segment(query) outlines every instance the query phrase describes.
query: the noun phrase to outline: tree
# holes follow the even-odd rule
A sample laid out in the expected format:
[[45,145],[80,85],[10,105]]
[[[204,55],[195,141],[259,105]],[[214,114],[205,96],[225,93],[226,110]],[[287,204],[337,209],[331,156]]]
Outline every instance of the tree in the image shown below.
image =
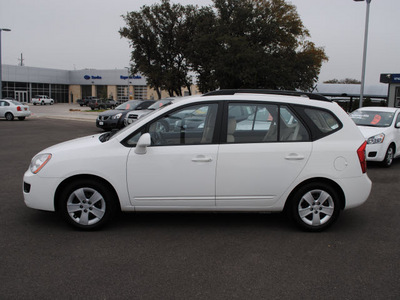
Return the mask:
[[[283,89],[295,89],[310,90],[316,81],[323,61],[327,60],[324,50],[315,46],[311,41],[305,40],[310,35],[303,25],[293,5],[288,4],[283,0],[214,0],[215,11],[214,22],[210,22],[210,27],[204,27],[205,32],[199,31],[195,32],[193,42],[201,53],[196,53],[197,59],[189,58],[193,65],[193,69],[199,73],[199,89],[204,92],[211,87],[217,86],[221,88],[260,88]],[[209,83],[211,77],[216,82]]]
[[139,72],[146,76],[150,87],[154,88],[157,92],[159,98],[161,98],[161,90],[167,90],[171,96],[174,94],[182,96],[181,87],[189,87],[192,83],[189,75],[189,67],[187,63],[186,58],[183,54],[186,44],[189,40],[190,31],[186,31],[186,15],[190,15],[190,12],[194,10],[193,6],[184,7],[179,4],[171,5],[168,0],[162,0],[160,4],[149,6],[143,6],[139,12],[131,12],[123,17],[127,26],[119,30],[120,35],[130,40],[130,46],[133,48],[131,56],[132,64],[131,68],[133,73]]
[[361,84],[361,82],[359,80],[348,78],[340,80],[336,79],[333,79],[325,81],[322,83],[331,84]]
[[294,6],[282,0],[213,0],[214,6],[201,7],[193,6],[171,5],[169,0],[161,0],[160,4],[142,7],[140,12],[132,12],[123,17],[127,25],[119,31],[121,36],[129,39],[132,50],[132,64],[134,72],[140,72],[146,76],[150,85],[160,93],[162,88],[171,94],[181,95],[181,87],[189,87],[191,83],[191,72],[197,75],[197,84],[201,93],[220,88],[257,88],[310,90],[316,82],[323,61],[327,60],[324,50],[308,40],[309,34],[304,27]]

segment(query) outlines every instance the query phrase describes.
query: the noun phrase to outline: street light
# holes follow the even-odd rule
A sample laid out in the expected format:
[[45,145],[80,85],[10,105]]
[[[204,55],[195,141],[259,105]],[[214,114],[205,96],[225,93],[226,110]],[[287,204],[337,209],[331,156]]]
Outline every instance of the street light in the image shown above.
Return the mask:
[[127,69],[128,78],[127,79],[127,99],[129,102],[130,98],[130,81],[129,83],[130,77],[129,79],[130,75],[130,69],[129,67],[125,67],[125,69]]
[[[361,78],[360,99],[359,106],[361,109],[363,100],[364,92],[365,80],[366,64],[367,46],[368,40],[368,36],[369,16],[370,6],[371,0],[365,0],[366,1],[367,5],[366,10],[365,31],[364,36],[364,47],[363,52],[362,73]],[[352,0],[356,2],[360,2],[364,1],[364,0]]]
[[11,29],[5,28],[0,28],[0,98],[2,98],[2,68],[1,51],[1,32],[4,31],[9,31],[7,32],[11,31]]

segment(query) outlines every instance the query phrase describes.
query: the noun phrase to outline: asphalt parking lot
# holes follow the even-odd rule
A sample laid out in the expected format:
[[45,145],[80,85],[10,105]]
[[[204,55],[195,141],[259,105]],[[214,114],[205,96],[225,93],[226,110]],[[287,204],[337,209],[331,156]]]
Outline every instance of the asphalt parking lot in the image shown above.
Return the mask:
[[[81,232],[66,225],[56,214],[31,210],[24,205],[22,191],[22,178],[33,156],[45,147],[73,138],[103,132],[95,127],[93,114],[83,118],[79,117],[80,112],[70,112],[78,117],[50,116],[53,112],[48,110],[62,107],[54,104],[54,107],[32,107],[33,116],[24,121],[0,121],[0,155],[2,166],[0,177],[1,262],[0,293],[1,299],[256,299],[400,299],[400,293],[400,160],[396,161],[390,169],[382,169],[374,165],[369,165],[368,173],[373,183],[372,195],[363,206],[343,212],[336,224],[326,232],[308,233],[300,231],[281,214],[269,214],[155,213],[124,213],[108,227],[96,232]],[[68,113],[70,106],[64,105]]]

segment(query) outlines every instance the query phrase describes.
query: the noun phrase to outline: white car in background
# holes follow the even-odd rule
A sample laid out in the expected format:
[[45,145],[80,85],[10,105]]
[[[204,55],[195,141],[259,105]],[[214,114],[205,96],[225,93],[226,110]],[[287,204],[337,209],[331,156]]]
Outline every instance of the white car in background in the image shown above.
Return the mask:
[[25,118],[31,115],[31,113],[29,109],[29,106],[23,104],[15,100],[12,100],[0,99],[0,118],[6,118],[6,120],[11,121],[16,117],[20,120],[25,120]]
[[365,107],[356,110],[350,114],[350,116],[359,128],[367,141],[367,145],[366,149],[367,155],[367,161],[371,161],[380,162],[382,166],[389,167],[392,165],[393,159],[400,155],[400,109],[396,108],[380,107]]
[[37,104],[41,105],[45,105],[47,104],[52,105],[54,104],[54,100],[46,95],[37,95],[33,98],[32,99],[32,104],[37,105]]
[[176,98],[172,103],[143,117],[124,129],[81,138],[53,146],[38,153],[33,159],[23,178],[23,192],[26,206],[40,210],[57,211],[69,224],[82,229],[89,230],[103,226],[119,211],[196,211],[287,212],[299,227],[311,231],[321,231],[333,224],[342,210],[358,206],[364,203],[370,194],[371,182],[366,173],[365,140],[355,124],[337,104],[319,95],[303,93],[276,92],[255,90],[221,90],[200,96]]

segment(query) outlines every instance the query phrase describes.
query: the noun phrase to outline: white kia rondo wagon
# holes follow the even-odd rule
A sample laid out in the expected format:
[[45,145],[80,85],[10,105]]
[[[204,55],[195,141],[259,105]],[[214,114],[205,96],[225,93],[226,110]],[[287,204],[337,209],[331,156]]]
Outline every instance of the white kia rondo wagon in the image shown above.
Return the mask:
[[286,211],[301,228],[312,231],[320,231],[334,223],[342,210],[358,206],[365,202],[371,191],[371,182],[366,173],[365,139],[349,116],[336,104],[319,95],[305,93],[258,90],[221,90],[203,95],[177,99],[140,119],[122,130],[80,138],[59,144],[42,151],[34,157],[23,179],[23,190],[26,206],[40,210],[57,211],[71,224],[82,229],[94,229],[103,226],[119,211],[214,211],[275,212]]

